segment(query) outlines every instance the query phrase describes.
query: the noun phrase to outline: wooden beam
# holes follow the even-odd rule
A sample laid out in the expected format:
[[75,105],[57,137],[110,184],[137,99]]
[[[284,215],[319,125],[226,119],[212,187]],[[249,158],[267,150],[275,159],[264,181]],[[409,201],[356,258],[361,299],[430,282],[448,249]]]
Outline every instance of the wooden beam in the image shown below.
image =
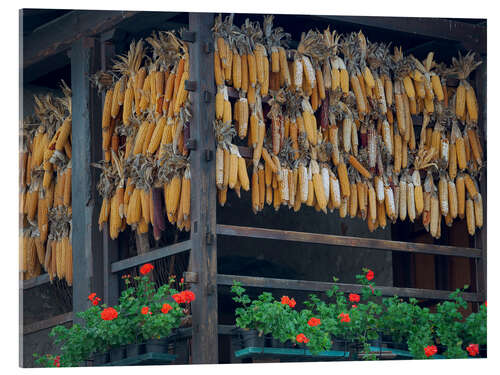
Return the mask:
[[37,277],[28,280],[20,281],[20,286],[19,284],[20,289],[25,290],[26,290],[42,285],[49,283],[49,277],[48,272]]
[[[476,274],[477,290],[484,293],[486,300],[487,296],[487,167],[482,170],[482,177],[479,183],[479,188],[483,203],[483,228],[479,230],[478,234],[476,229],[475,246],[481,247],[481,258],[476,263]],[[483,56],[483,63],[477,69],[475,76],[475,87],[478,98],[478,102],[480,106],[479,119],[479,125],[480,139],[484,153],[484,160],[487,160],[487,59]]]
[[[229,286],[233,285],[233,281],[241,282],[242,286],[251,287],[277,289],[306,291],[323,292],[329,289],[336,284],[342,292],[356,293],[360,293],[362,289],[362,285],[356,284],[332,283],[326,282],[295,280],[245,276],[229,275],[217,274],[217,281],[219,285],[225,285]],[[444,300],[448,299],[452,291],[423,289],[390,287],[384,286],[377,286],[376,289],[381,291],[382,295],[387,296],[411,297],[415,298]],[[467,301],[476,302],[484,301],[482,293],[463,293],[462,297]]]
[[356,16],[311,16],[332,21],[348,23],[405,33],[438,39],[459,42],[467,49],[472,49],[480,53],[486,53],[486,27],[459,21],[441,18],[400,17],[378,17]]
[[217,234],[221,235],[290,241],[297,242],[313,243],[329,245],[354,247],[380,250],[385,251],[397,251],[415,253],[424,253],[428,254],[457,256],[473,258],[479,258],[481,255],[481,249],[466,248],[447,246],[415,243],[376,239],[335,235],[321,234],[291,231],[250,227],[237,226],[217,224]]
[[84,37],[94,36],[115,26],[124,20],[133,16],[139,12],[117,11],[103,11],[81,10],[75,10],[59,18],[45,27],[41,28],[24,38],[23,47],[24,54],[23,65],[26,68],[50,56],[61,52],[70,49],[72,44]]
[[139,255],[115,262],[111,264],[111,272],[115,273],[149,262],[163,258],[186,251],[192,248],[192,240],[187,240],[182,242],[177,243],[164,247]]
[[196,141],[198,147],[190,151],[191,175],[191,232],[192,250],[190,256],[189,271],[199,273],[199,282],[191,286],[197,297],[192,303],[192,324],[193,328],[192,349],[192,362],[198,364],[218,363],[218,341],[217,330],[218,316],[216,279],[217,271],[217,254],[215,234],[216,214],[215,158],[207,158],[209,154],[215,155],[215,140],[210,119],[215,118],[214,104],[205,100],[205,92],[215,93],[213,77],[213,54],[206,52],[205,45],[211,42],[212,36],[211,30],[215,16],[211,13],[189,13],[189,31],[195,33],[195,43],[189,43],[190,65],[190,80],[196,82],[196,90],[190,92],[191,110],[193,116],[190,123],[190,138]]
[[61,314],[50,318],[27,325],[23,326],[23,335],[25,335],[33,333],[62,324],[70,322],[73,320],[73,315],[72,311],[67,313]]
[[71,59],[72,117],[72,169],[78,172],[72,173],[72,239],[73,261],[73,312],[78,312],[88,309],[87,297],[92,291],[102,295],[102,241],[97,223],[99,210],[97,206],[96,177],[96,171],[90,164],[97,161],[96,154],[100,147],[99,143],[92,141],[98,138],[95,133],[100,114],[100,102],[98,98],[96,89],[92,88],[88,76],[98,70],[99,49],[96,40],[92,38],[83,38],[72,44]]

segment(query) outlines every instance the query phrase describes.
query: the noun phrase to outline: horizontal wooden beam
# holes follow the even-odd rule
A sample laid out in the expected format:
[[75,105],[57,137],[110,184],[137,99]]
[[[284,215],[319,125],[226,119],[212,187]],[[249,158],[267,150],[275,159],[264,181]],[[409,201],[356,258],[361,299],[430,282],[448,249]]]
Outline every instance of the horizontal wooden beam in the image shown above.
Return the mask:
[[37,277],[28,280],[20,281],[19,289],[25,290],[33,288],[50,282],[48,272]]
[[47,319],[30,324],[23,327],[23,334],[25,335],[33,333],[62,324],[74,321],[73,320],[73,312],[70,312],[62,314]]
[[[231,286],[236,281],[241,282],[242,286],[251,287],[277,289],[306,291],[323,292],[329,289],[336,284],[342,292],[357,293],[361,292],[362,286],[358,284],[354,284],[334,283],[313,281],[295,280],[258,277],[217,274],[217,284]],[[391,296],[396,295],[400,297],[410,297],[424,299],[428,299],[447,300],[453,291],[423,289],[390,287],[384,286],[377,286],[376,289],[381,291],[382,295],[387,296]],[[484,296],[479,293],[463,293],[462,296],[466,301],[475,302],[484,302]]]
[[68,13],[47,25],[41,28],[22,39],[23,59],[23,67],[26,68],[48,57],[69,49],[74,42],[83,37],[92,36],[107,30],[115,26],[122,21],[131,17],[139,12],[121,11],[106,11],[76,10]]
[[427,254],[455,256],[471,258],[481,258],[481,250],[477,249],[460,247],[415,243],[367,238],[301,232],[282,230],[217,224],[217,235],[221,235],[267,239],[311,243],[372,249],[387,251],[397,251],[413,253],[423,253]]
[[146,253],[122,260],[112,263],[110,271],[114,273],[140,265],[144,263],[149,262],[163,258],[186,251],[191,249],[192,245],[191,240],[187,240],[182,242],[177,243],[151,251]]
[[459,21],[441,18],[400,17],[379,17],[357,16],[311,16],[313,17],[333,21],[354,24],[399,32],[403,32],[426,37],[457,42],[460,42],[465,48],[472,49],[480,53],[486,53],[486,27],[482,25],[477,25]]

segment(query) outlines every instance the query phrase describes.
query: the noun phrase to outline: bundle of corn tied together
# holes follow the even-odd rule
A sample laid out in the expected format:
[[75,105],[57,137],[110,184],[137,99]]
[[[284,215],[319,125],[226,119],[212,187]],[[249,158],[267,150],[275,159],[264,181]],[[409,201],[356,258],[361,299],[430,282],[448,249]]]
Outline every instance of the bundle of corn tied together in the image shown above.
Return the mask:
[[152,225],[154,237],[158,240],[166,226],[165,217],[180,230],[190,231],[190,183],[189,154],[186,144],[189,134],[190,113],[188,92],[185,88],[185,81],[189,79],[189,57],[187,45],[179,39],[173,31],[154,32],[145,40],[133,41],[127,54],[118,56],[111,72],[98,72],[92,79],[105,96],[102,120],[102,132],[104,160],[93,165],[102,171],[97,188],[103,199],[100,212],[99,223],[101,230],[105,222],[109,224],[109,235],[114,240],[128,225],[139,234],[147,233]]
[[68,284],[72,285],[71,209],[71,91],[63,80],[61,87],[64,97],[56,97],[50,94],[34,97],[35,105],[35,114],[24,119],[21,131],[22,141],[20,153],[20,251],[21,279],[26,280],[40,275],[44,269],[49,275],[51,282],[56,275],[60,279],[66,279]]
[[[435,63],[433,51],[422,61],[411,55],[405,56],[401,48],[390,49],[388,44],[369,42],[362,32],[340,35],[328,27],[323,33],[312,30],[303,33],[296,49],[288,49],[289,36],[282,28],[273,26],[273,16],[265,16],[262,25],[247,19],[240,27],[233,24],[233,14],[223,18],[221,14],[215,21],[213,29],[214,50],[214,77],[217,89],[214,128],[217,145],[216,158],[216,181],[220,206],[226,204],[228,187],[241,197],[241,190],[251,190],[251,207],[256,214],[267,204],[278,210],[283,204],[297,212],[305,204],[325,213],[338,209],[340,217],[358,217],[366,221],[370,231],[386,227],[388,221],[421,219],[425,227],[435,239],[441,236],[441,216],[449,227],[454,220],[466,218],[470,236],[483,225],[483,205],[477,182],[485,163],[479,135],[477,98],[467,77],[480,63],[472,52],[454,59],[451,67]],[[238,148],[245,145],[252,149],[252,160],[244,160]],[[423,119],[420,134],[416,134],[413,122],[417,115]],[[459,78],[457,90],[447,85],[447,77]]]

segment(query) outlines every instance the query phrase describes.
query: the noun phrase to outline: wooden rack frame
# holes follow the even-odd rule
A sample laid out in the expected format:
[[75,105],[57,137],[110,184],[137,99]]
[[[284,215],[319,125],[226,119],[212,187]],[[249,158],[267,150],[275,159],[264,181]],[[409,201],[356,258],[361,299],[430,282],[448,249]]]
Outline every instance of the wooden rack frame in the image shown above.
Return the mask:
[[[217,224],[216,212],[215,161],[215,146],[212,123],[214,117],[213,46],[211,35],[214,17],[213,13],[189,13],[190,80],[197,84],[191,93],[192,105],[191,139],[197,146],[191,151],[192,177],[190,239],[123,260],[119,260],[117,243],[109,239],[106,226],[100,234],[97,223],[100,201],[96,191],[96,172],[89,164],[101,159],[99,122],[103,100],[89,83],[88,76],[109,66],[109,61],[114,55],[115,30],[121,23],[131,19],[140,22],[142,12],[74,11],[61,19],[57,20],[44,31],[25,40],[24,69],[31,69],[49,56],[69,50],[71,62],[71,85],[73,92],[73,171],[72,177],[73,195],[73,256],[74,272],[73,295],[73,312],[27,326],[22,333],[27,333],[72,320],[73,314],[87,308],[87,297],[92,291],[101,294],[105,303],[112,304],[118,300],[118,273],[141,264],[190,250],[190,264],[191,286],[197,297],[192,306],[192,363],[218,363],[218,335],[230,334],[230,328],[218,325],[217,306],[217,286],[229,286],[234,279],[249,287],[319,291],[327,290],[333,283],[217,274],[217,236],[248,237],[270,240],[314,243],[334,246],[344,246],[390,251],[464,257],[474,259],[476,266],[477,293],[465,293],[464,298],[472,303],[486,300],[486,261],[487,257],[486,226],[475,236],[475,248],[442,246],[394,241]],[[453,42],[484,54],[486,50],[486,27],[447,19],[425,18],[310,16],[325,21],[349,23],[373,28],[414,34]],[[388,287],[379,287],[383,294],[432,299],[447,299],[449,291]],[[482,55],[484,63],[477,69],[475,86],[481,108],[480,121],[486,143],[486,56]],[[20,291],[48,282],[48,277],[44,275],[21,283]],[[360,290],[359,284],[338,284],[342,291],[355,292]],[[484,214],[486,218],[486,174],[479,185],[485,203]],[[241,147],[242,156],[250,155],[250,149]]]

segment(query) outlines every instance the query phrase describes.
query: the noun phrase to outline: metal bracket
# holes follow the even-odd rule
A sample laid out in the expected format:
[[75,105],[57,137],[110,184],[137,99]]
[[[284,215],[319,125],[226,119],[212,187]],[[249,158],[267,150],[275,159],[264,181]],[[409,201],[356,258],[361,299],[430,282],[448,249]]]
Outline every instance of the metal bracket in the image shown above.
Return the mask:
[[185,283],[198,283],[199,281],[198,273],[196,272],[187,272],[187,271],[183,273],[183,275]]
[[186,148],[189,150],[196,150],[197,148],[197,143],[196,139],[190,138],[186,140]]
[[197,86],[196,81],[190,81],[186,80],[185,83],[185,89],[188,91],[196,91]]
[[212,160],[213,158],[213,150],[209,149],[205,149],[205,159],[207,162]]
[[192,31],[183,31],[181,34],[181,39],[186,42],[194,43],[196,39],[196,32]]

